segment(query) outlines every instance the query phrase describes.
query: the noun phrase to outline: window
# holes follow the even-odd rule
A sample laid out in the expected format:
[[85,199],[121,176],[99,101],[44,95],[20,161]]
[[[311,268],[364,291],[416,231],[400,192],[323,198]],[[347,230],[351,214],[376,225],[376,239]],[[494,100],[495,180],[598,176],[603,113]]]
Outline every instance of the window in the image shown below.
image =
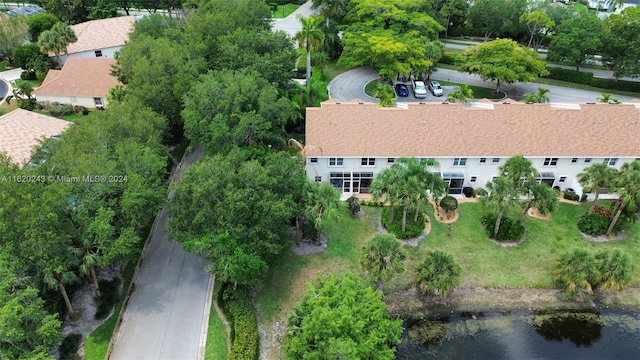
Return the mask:
[[329,158],[329,166],[337,167],[339,166],[343,166],[344,160],[343,158]]
[[315,176],[315,182],[320,182],[322,181],[322,177],[320,176]]
[[480,158],[479,160],[479,164],[486,164],[486,158]]
[[543,164],[543,166],[556,166],[558,161],[558,158],[545,158]]
[[387,162],[388,164],[392,164],[395,163],[395,158],[388,158]]
[[573,164],[577,164],[578,160],[578,158],[571,158],[571,159],[570,163]]
[[104,106],[103,105],[102,98],[93,98],[95,106],[98,107]]
[[318,162],[318,158],[310,158],[309,161],[310,164],[317,164]]
[[375,164],[375,158],[362,158],[361,161],[361,166],[374,166]]
[[431,164],[435,163],[435,162],[434,158],[420,158],[419,162],[421,163],[419,164],[424,164],[428,162],[433,163]]
[[499,164],[500,162],[500,158],[493,158],[492,161],[493,164]]
[[475,183],[477,181],[477,177],[475,176],[471,176],[470,181],[471,183]]
[[461,167],[466,166],[466,164],[467,158],[454,158],[453,161],[453,166],[456,166]]
[[583,161],[584,164],[590,164],[592,159],[590,158],[585,158]]
[[96,57],[102,57],[103,55],[102,56],[102,52],[101,50],[98,50],[94,51]]
[[618,160],[618,158],[605,158],[603,162],[609,166],[615,166]]
[[563,177],[560,177],[559,181],[560,183],[564,183],[566,181],[566,177],[565,176],[561,176]]

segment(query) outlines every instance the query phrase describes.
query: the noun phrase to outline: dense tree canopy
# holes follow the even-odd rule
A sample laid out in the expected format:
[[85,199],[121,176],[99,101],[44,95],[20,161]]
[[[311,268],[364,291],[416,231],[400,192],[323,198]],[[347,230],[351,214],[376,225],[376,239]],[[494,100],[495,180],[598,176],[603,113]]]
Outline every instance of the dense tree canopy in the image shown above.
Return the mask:
[[626,7],[620,14],[613,14],[604,20],[604,27],[606,32],[603,50],[603,55],[604,59],[614,71],[614,75],[618,77],[623,76],[640,77],[640,7]]
[[557,26],[555,33],[550,43],[548,55],[548,59],[554,61],[568,61],[574,64],[577,70],[584,64],[586,60],[593,57],[602,48],[602,39],[604,35],[602,21],[594,15],[589,13],[566,20]]
[[545,75],[547,72],[545,63],[535,51],[525,48],[519,46],[517,42],[507,39],[499,39],[470,47],[464,51],[461,58],[461,64],[460,69],[465,72],[478,75],[484,80],[489,80],[496,81],[496,87],[495,91],[498,92],[501,83],[525,82],[536,80],[538,76]]
[[285,348],[289,357],[299,359],[323,358],[330,359],[354,358],[371,359],[395,359],[395,345],[399,344],[402,331],[401,319],[395,320],[390,319],[385,304],[382,300],[382,293],[374,290],[361,279],[351,274],[345,274],[340,276],[334,275],[316,280],[318,285],[308,284],[306,293],[301,303],[295,307],[287,322],[288,330],[285,340]]

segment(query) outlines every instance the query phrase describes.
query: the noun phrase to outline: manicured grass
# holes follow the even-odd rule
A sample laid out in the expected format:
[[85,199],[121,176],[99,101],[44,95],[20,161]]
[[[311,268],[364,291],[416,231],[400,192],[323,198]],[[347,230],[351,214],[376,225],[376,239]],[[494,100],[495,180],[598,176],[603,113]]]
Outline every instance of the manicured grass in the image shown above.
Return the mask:
[[323,70],[324,79],[328,82],[335,78],[337,76],[349,70],[349,69],[338,66],[335,61],[325,64]]
[[8,66],[8,65],[7,61],[0,61],[0,72],[7,70]]
[[294,12],[299,6],[300,5],[292,4],[287,4],[283,5],[278,5],[277,10],[273,12],[272,18],[284,18],[288,16]]
[[[494,89],[476,86],[472,85],[468,85],[471,90],[473,91],[473,95],[475,99],[483,99],[483,98],[496,100],[505,98],[505,93],[501,91],[497,94],[494,93]],[[459,86],[464,84],[443,80],[438,80],[442,86]],[[434,79],[438,79],[435,76]]]
[[376,79],[369,82],[365,85],[364,90],[365,94],[369,95],[369,96],[373,97],[377,86],[379,83],[380,82]]
[[215,285],[212,297],[212,301],[209,316],[207,335],[207,341],[205,351],[205,360],[227,360],[227,343],[226,345],[227,337],[225,327],[218,315],[214,303],[216,301],[221,282],[217,282]]
[[116,307],[113,314],[86,339],[84,346],[85,360],[101,360],[105,359],[106,354],[114,329],[125,299],[125,295],[128,289],[135,271],[136,262],[132,259],[125,268],[123,275],[124,280],[123,291],[123,295],[120,301]]
[[[576,89],[596,92],[601,93],[611,93],[615,95],[621,95],[633,97],[639,97],[640,93],[608,89],[604,89],[576,83],[562,81],[546,78],[539,78],[534,82],[538,83]],[[595,97],[593,101],[597,101]]]

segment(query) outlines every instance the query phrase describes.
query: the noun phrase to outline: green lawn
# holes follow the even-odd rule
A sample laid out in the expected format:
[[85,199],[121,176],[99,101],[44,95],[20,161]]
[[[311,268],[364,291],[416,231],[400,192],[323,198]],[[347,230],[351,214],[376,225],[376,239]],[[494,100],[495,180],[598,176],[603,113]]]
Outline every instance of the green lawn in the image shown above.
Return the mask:
[[226,346],[227,336],[224,325],[218,315],[214,303],[215,303],[221,282],[217,282],[213,292],[211,305],[210,309],[205,352],[205,360],[227,360],[227,344]]
[[324,78],[327,82],[329,82],[337,76],[349,70],[349,69],[344,68],[337,65],[335,61],[330,62],[323,66],[323,69]]
[[0,72],[7,70],[8,66],[8,65],[7,61],[0,61]]
[[380,82],[376,79],[369,82],[365,85],[364,90],[365,94],[370,95],[368,96],[374,97],[374,95],[376,88],[379,83]]
[[123,276],[124,280],[123,291],[123,295],[113,314],[87,338],[84,345],[85,359],[88,360],[101,360],[105,359],[106,354],[114,329],[125,299],[125,295],[128,289],[135,271],[136,262],[132,259],[125,268]]
[[299,6],[300,5],[292,4],[284,4],[286,5],[281,5],[277,7],[277,11],[273,12],[272,18],[284,18],[288,16],[294,12]]

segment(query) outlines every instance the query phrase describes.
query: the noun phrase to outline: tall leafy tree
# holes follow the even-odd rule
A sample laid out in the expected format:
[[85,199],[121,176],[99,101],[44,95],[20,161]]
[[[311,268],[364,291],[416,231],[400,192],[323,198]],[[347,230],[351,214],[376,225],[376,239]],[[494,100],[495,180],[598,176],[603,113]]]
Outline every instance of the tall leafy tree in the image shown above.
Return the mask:
[[526,8],[526,2],[515,0],[477,0],[470,6],[467,21],[474,27],[484,29],[484,38],[485,42],[495,36],[504,36],[508,33],[518,33],[519,20]]
[[408,255],[402,247],[402,243],[393,234],[383,234],[379,233],[365,243],[360,254],[360,264],[363,268],[368,276],[377,282],[377,289],[383,291],[384,282],[392,279],[394,275],[404,272],[404,261]]
[[40,34],[44,31],[51,29],[51,27],[59,21],[57,17],[51,13],[43,12],[44,13],[34,14],[28,17],[27,18],[27,23],[29,27],[29,32],[32,42],[37,42]]
[[478,75],[484,80],[489,80],[496,81],[495,93],[499,92],[501,83],[527,82],[536,80],[540,76],[547,74],[546,64],[535,51],[521,47],[514,41],[508,39],[499,39],[470,47],[462,53],[461,60],[461,71]]
[[416,268],[415,282],[418,288],[424,292],[437,292],[443,299],[456,286],[460,283],[461,267],[456,263],[451,255],[445,252],[439,250],[429,251],[424,261]]
[[295,34],[294,38],[297,40],[299,48],[305,49],[306,55],[306,72],[307,86],[310,86],[311,72],[311,52],[320,49],[323,43],[325,34],[322,29],[323,18],[318,16],[310,16],[306,18],[299,16],[298,17],[301,26],[301,30]]
[[382,293],[373,289],[360,278],[352,274],[342,275],[331,275],[326,278],[318,278],[316,284],[307,284],[307,291],[302,300],[294,309],[287,320],[288,331],[285,337],[285,351],[289,357],[298,359],[309,358],[320,358],[341,359],[346,358],[395,359],[395,346],[400,343],[402,328],[401,320],[391,320],[382,299]]
[[623,211],[634,213],[637,211],[640,206],[640,161],[634,161],[632,162],[623,164],[618,175],[613,182],[614,186],[613,186],[615,193],[617,193],[619,197],[614,208],[614,216],[608,229],[606,234],[607,236],[611,234],[619,219]]
[[585,170],[578,175],[578,180],[585,190],[591,192],[595,193],[595,198],[588,212],[590,216],[593,212],[596,204],[599,198],[600,194],[602,188],[610,186],[615,176],[615,170],[604,163],[595,163],[584,169]]
[[469,4],[464,0],[445,0],[440,8],[439,13],[441,15],[444,22],[445,30],[445,38],[444,42],[445,46],[448,38],[448,30],[450,25],[454,24],[454,19],[467,17],[466,16],[469,8]]
[[326,20],[327,25],[329,25],[330,20],[341,24],[346,14],[348,5],[349,5],[349,0],[312,0],[312,9],[319,9],[320,13]]
[[640,7],[637,6],[624,8],[620,14],[612,14],[604,20],[605,40],[603,43],[603,60],[613,69],[615,77],[627,76],[636,77],[640,76],[640,64],[637,62],[640,57]]
[[554,61],[568,61],[573,63],[578,71],[587,59],[591,58],[598,53],[602,46],[603,30],[603,25],[601,20],[590,13],[566,20],[557,26],[555,33],[550,43],[548,51],[548,59]]
[[549,15],[543,11],[539,10],[535,10],[524,14],[520,17],[520,22],[526,24],[529,31],[530,35],[529,41],[527,47],[532,47],[533,44],[534,50],[537,50],[542,39],[535,41],[537,36],[544,30],[547,29],[548,30],[556,25]]
[[516,155],[506,160],[504,164],[500,166],[499,171],[500,176],[505,177],[510,183],[513,190],[520,193],[525,193],[525,183],[532,181],[535,177],[537,172],[531,161],[522,155]]
[[26,21],[26,17],[22,16],[15,16],[11,17],[2,18],[2,22],[0,25],[0,58],[4,58],[11,55],[14,48],[24,43],[27,39],[26,37],[28,28]]

